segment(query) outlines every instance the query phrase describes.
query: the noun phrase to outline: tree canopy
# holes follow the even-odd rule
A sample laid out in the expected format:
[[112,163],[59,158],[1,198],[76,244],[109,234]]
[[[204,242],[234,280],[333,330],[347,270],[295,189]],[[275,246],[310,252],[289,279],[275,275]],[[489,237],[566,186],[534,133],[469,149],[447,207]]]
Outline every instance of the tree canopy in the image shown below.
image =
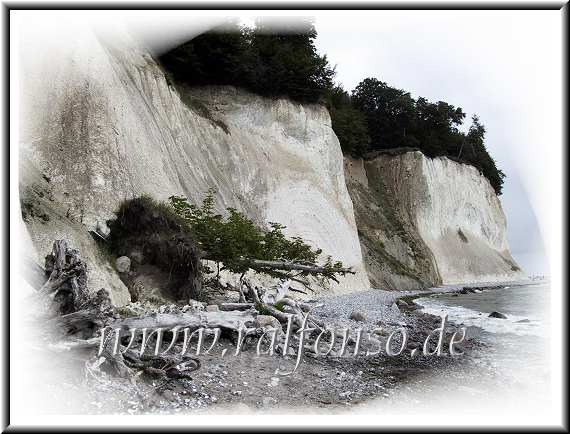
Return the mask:
[[190,85],[225,84],[243,87],[261,95],[289,97],[295,101],[313,103],[319,102],[325,93],[333,85],[334,69],[329,64],[326,56],[319,56],[314,43],[317,34],[312,22],[307,19],[300,20],[293,28],[281,24],[278,31],[272,31],[274,23],[272,19],[258,18],[254,30],[241,26],[235,21],[231,21],[219,27],[198,36],[163,55],[160,60],[177,80]]
[[370,142],[367,150],[380,150],[403,147],[419,148],[426,155],[432,157],[447,156],[455,160],[473,165],[489,180],[498,195],[500,195],[505,174],[497,168],[484,143],[485,129],[477,116],[473,116],[473,122],[467,135],[459,130],[465,118],[465,114],[461,107],[456,107],[444,101],[432,102],[422,97],[415,99],[406,91],[394,88],[375,78],[366,78],[352,92],[352,104],[365,115]]

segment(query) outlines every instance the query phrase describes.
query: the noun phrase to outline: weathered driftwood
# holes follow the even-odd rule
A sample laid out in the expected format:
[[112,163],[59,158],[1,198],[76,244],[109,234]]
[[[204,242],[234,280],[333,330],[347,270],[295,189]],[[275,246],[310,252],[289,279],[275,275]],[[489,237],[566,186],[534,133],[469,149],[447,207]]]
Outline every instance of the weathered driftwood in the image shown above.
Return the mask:
[[[254,301],[256,308],[260,313],[273,316],[283,324],[287,324],[289,320],[289,317],[292,317],[291,321],[295,329],[302,327],[304,319],[305,313],[298,304],[298,302],[288,297],[283,296],[276,304],[279,304],[282,310],[278,309],[274,304],[265,303],[259,296],[257,287],[253,287],[249,282],[245,281],[245,284]],[[324,324],[312,317],[308,317],[307,326],[319,329],[324,329]],[[289,306],[289,311],[284,310]]]
[[[314,264],[280,261],[275,261],[252,259],[242,258],[243,263],[249,264],[254,268],[262,268],[291,271],[300,271],[321,274],[328,274],[331,270],[325,267]],[[343,268],[336,270],[338,273],[347,274],[356,274],[351,268]]]
[[193,330],[201,328],[209,329],[213,329],[217,328],[236,331],[245,326],[251,325],[254,321],[254,317],[251,312],[245,311],[218,311],[216,312],[202,312],[173,314],[163,313],[159,313],[142,316],[124,318],[118,319],[110,323],[109,326],[114,329],[119,328],[124,330],[135,329],[156,329],[161,328],[167,330],[173,329],[175,327]]
[[39,290],[39,295],[48,295],[57,291],[55,297],[60,303],[60,309],[64,312],[74,311],[80,309],[89,303],[89,292],[87,288],[87,264],[81,259],[77,250],[69,248],[68,244],[66,240],[56,240],[53,245],[52,249],[52,253],[46,256],[45,267],[46,273],[49,274],[49,278]]
[[[45,303],[50,303],[49,295],[55,293],[54,300],[59,301],[61,315],[50,319],[63,330],[65,335],[74,335],[65,341],[49,345],[52,350],[93,350],[93,356],[86,364],[86,368],[90,373],[103,369],[116,375],[134,380],[139,372],[168,380],[188,377],[189,373],[200,367],[200,362],[192,357],[179,355],[141,356],[119,344],[119,351],[115,351],[116,340],[113,333],[106,334],[102,331],[108,329],[111,324],[116,327],[128,326],[129,320],[136,326],[140,327],[144,324],[155,327],[152,321],[143,317],[117,319],[108,294],[103,288],[92,296],[87,289],[87,267],[76,249],[70,249],[66,240],[56,240],[53,245],[52,252],[46,256],[45,269],[50,278],[37,290]],[[175,319],[175,315],[160,314],[147,317],[157,321],[156,327],[178,325],[186,323],[213,328],[236,327],[241,321],[252,322],[253,316],[244,312],[208,312],[197,314],[192,320],[189,315],[182,315]],[[101,337],[96,334],[102,332],[104,341],[101,347]]]
[[222,311],[244,311],[252,309],[254,309],[254,304],[245,302],[243,303],[223,303],[219,304],[219,309]]
[[[123,317],[112,307],[108,293],[102,289],[92,296],[87,289],[87,268],[78,251],[70,248],[65,240],[58,240],[54,243],[52,251],[46,258],[46,271],[50,276],[38,292],[48,300],[48,294],[61,294],[67,307],[59,310],[63,313],[53,320],[66,332],[67,340],[51,347],[55,349],[64,350],[81,349],[94,352],[86,367],[91,373],[102,370],[133,380],[139,375],[143,374],[168,381],[178,378],[188,378],[189,373],[199,368],[201,364],[197,359],[175,352],[169,354],[161,353],[154,355],[140,354],[129,348],[121,338],[117,341],[115,333],[105,334],[105,330],[121,330],[121,337],[130,334],[137,340],[143,339],[142,333],[136,335],[133,331],[187,329],[193,331],[201,328],[237,331],[245,329],[251,331],[257,313],[274,316],[283,324],[287,324],[291,318],[294,329],[301,328],[306,313],[312,308],[309,304],[297,301],[288,296],[290,291],[295,291],[291,286],[292,278],[269,290],[252,286],[248,280],[242,278],[239,290],[229,283],[226,288],[240,292],[240,303],[222,303],[219,311],[212,312],[156,313],[131,317]],[[258,261],[257,265],[264,264],[268,266],[288,267],[299,270],[310,268],[313,272],[319,268],[304,264],[278,263],[274,261]],[[324,329],[324,325],[310,316],[307,326]],[[101,346],[101,335],[104,340]]]
[[105,359],[107,369],[109,369],[116,375],[133,380],[137,376],[136,371],[152,377],[167,380],[182,378],[190,378],[189,373],[200,368],[200,361],[193,357],[174,353],[157,355],[139,354],[131,349],[122,349],[119,351],[115,351],[114,335],[110,333],[102,336],[104,336],[104,342],[101,349],[99,357]]
[[261,299],[264,303],[269,304],[274,304],[278,302],[284,298],[288,294],[291,283],[290,279],[280,283],[274,288],[270,290],[265,291],[265,293]]

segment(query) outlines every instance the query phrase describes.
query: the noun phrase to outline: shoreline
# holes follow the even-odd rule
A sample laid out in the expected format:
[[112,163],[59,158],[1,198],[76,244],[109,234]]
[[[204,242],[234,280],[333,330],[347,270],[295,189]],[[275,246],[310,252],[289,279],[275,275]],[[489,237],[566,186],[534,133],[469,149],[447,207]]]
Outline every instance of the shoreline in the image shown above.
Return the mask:
[[[445,378],[451,371],[457,375],[470,375],[465,367],[471,365],[472,353],[485,346],[474,336],[468,336],[460,348],[465,354],[451,357],[446,350],[441,356],[412,355],[428,335],[441,324],[441,317],[426,313],[413,305],[413,298],[461,291],[466,285],[454,285],[427,290],[401,291],[370,290],[326,297],[326,303],[311,313],[326,324],[338,328],[370,330],[382,326],[383,332],[378,336],[383,345],[389,333],[401,327],[408,333],[408,343],[400,356],[390,356],[383,352],[377,356],[311,357],[306,351],[296,372],[288,376],[276,375],[277,367],[289,372],[295,363],[295,355],[257,356],[255,345],[250,342],[239,356],[221,358],[219,348],[211,354],[197,356],[202,367],[191,374],[191,378],[166,381],[137,380],[135,385],[126,380],[110,376],[103,381],[71,373],[74,366],[68,355],[61,355],[71,367],[66,373],[65,386],[61,391],[63,402],[74,394],[82,399],[73,403],[78,410],[66,407],[64,412],[95,414],[190,414],[232,412],[239,413],[277,413],[281,412],[326,413],[355,409],[379,399],[391,406],[391,396],[415,385],[434,378]],[[362,311],[364,318],[361,322],[350,318],[354,309]],[[446,328],[447,336],[459,329],[459,325],[449,322]],[[220,347],[236,344],[231,337],[226,337],[219,343]],[[400,304],[407,296],[412,298],[407,307]],[[525,285],[521,283],[511,282],[505,286]],[[492,283],[487,289],[503,287]],[[355,347],[349,344],[349,352]]]
[[[220,412],[233,410],[241,413],[256,412],[276,412],[295,409],[319,413],[353,408],[375,399],[388,399],[399,388],[418,379],[445,373],[451,368],[461,366],[469,361],[469,351],[481,346],[476,338],[467,337],[460,349],[466,354],[454,357],[445,352],[440,356],[426,356],[420,353],[413,353],[430,333],[441,325],[441,317],[428,314],[415,307],[398,307],[398,301],[405,297],[422,296],[454,291],[447,288],[434,288],[429,291],[393,291],[371,290],[326,297],[326,305],[314,309],[311,315],[336,328],[347,328],[352,331],[360,328],[367,330],[382,327],[383,333],[377,337],[384,343],[390,333],[399,328],[405,328],[409,340],[402,354],[392,357],[383,352],[376,356],[359,355],[354,357],[311,357],[306,352],[296,372],[288,376],[275,374],[278,367],[289,372],[295,362],[295,356],[257,356],[254,346],[250,344],[238,357],[229,356],[223,359],[215,354],[198,356],[202,367],[192,374],[192,379],[173,381],[166,385],[152,384],[142,385],[144,401],[130,395],[129,386],[123,388],[127,396],[118,397],[115,402],[132,403],[114,411],[138,414],[155,413]],[[350,318],[351,311],[363,308],[364,320],[356,321]],[[456,324],[447,323],[447,337],[459,328]],[[101,403],[100,395],[96,391],[90,402]],[[95,413],[104,413],[110,410],[104,403]],[[396,339],[397,346],[402,342]]]

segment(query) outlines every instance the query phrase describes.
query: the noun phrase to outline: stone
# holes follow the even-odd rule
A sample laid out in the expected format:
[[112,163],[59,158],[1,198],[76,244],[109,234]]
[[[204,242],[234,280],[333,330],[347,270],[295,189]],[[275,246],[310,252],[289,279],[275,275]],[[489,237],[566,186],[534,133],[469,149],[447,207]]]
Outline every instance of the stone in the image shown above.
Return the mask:
[[128,273],[130,270],[131,265],[131,261],[129,257],[125,256],[121,256],[116,259],[115,264],[116,268],[119,273]]
[[97,221],[96,226],[96,232],[106,238],[110,235],[110,229],[106,223],[102,221]]
[[205,309],[207,313],[208,312],[218,312],[219,310],[219,306],[217,305],[207,305]]
[[205,307],[204,303],[198,301],[193,299],[189,299],[187,306],[186,304],[182,309],[183,312],[192,311],[204,311]]
[[354,320],[355,321],[363,322],[366,321],[366,316],[364,312],[357,310],[353,310],[351,314],[350,315],[350,319]]
[[412,350],[415,349],[423,347],[421,346],[423,345],[417,342],[416,342],[411,341],[407,343],[407,348]]
[[398,299],[396,302],[397,306],[401,308],[406,308],[410,306],[407,302],[401,299]]
[[388,334],[388,332],[386,330],[378,328],[373,331],[373,335],[374,334],[381,336],[387,336]]
[[516,323],[528,323],[532,322],[528,319],[524,319],[516,321]]
[[258,315],[255,319],[254,323],[256,328],[274,328],[281,329],[281,323],[275,317],[268,315]]
[[490,319],[491,318],[506,319],[507,319],[507,316],[505,314],[495,311],[489,314]]

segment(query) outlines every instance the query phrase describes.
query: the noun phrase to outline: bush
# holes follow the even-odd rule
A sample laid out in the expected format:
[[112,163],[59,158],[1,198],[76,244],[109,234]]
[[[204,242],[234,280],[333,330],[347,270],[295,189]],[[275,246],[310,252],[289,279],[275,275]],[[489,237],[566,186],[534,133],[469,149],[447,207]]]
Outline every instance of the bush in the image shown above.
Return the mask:
[[369,149],[370,138],[368,135],[368,130],[365,116],[361,111],[354,107],[350,95],[339,86],[336,86],[327,93],[326,103],[331,116],[332,127],[344,152],[355,157],[362,157]]
[[200,248],[204,253],[204,258],[223,264],[223,268],[233,273],[242,274],[250,270],[269,275],[273,277],[286,278],[300,275],[305,276],[310,275],[326,279],[334,279],[336,274],[344,274],[342,261],[335,262],[329,257],[325,258],[324,272],[316,273],[292,271],[256,265],[255,261],[276,261],[290,263],[315,264],[322,254],[322,250],[313,248],[298,237],[287,238],[282,231],[286,227],[278,223],[269,223],[269,229],[265,230],[257,225],[234,208],[228,208],[226,217],[216,213],[214,209],[215,199],[212,189],[206,195],[200,207],[188,202],[186,198],[178,196],[169,197],[170,204],[175,213],[190,227]]

